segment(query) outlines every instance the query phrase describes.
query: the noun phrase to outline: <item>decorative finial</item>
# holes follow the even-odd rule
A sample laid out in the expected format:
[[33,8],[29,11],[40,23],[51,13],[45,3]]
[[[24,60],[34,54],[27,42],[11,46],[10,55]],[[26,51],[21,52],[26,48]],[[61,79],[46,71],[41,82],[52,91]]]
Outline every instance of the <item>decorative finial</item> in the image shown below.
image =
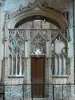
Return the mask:
[[23,9],[22,3],[19,8],[20,11],[24,10]]
[[30,8],[32,5],[31,1],[30,3],[29,1],[28,7]]
[[46,7],[48,6],[48,2],[46,1],[45,0],[43,6]]

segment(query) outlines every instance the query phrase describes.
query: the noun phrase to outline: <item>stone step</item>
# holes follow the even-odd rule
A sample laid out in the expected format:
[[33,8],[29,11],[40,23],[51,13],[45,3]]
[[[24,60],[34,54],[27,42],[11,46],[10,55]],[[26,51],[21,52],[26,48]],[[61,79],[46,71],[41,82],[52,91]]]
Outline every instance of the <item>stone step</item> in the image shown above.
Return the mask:
[[27,98],[24,99],[27,100],[48,100],[44,98],[32,98],[34,99],[30,98],[25,99]]
[[33,100],[47,100],[44,98],[33,98]]

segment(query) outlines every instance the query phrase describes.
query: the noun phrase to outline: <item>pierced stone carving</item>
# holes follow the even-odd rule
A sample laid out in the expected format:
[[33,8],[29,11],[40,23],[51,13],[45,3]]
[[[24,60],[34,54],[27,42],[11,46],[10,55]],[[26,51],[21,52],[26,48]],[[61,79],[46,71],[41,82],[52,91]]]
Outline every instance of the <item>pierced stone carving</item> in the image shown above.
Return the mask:
[[21,53],[22,53],[23,56],[24,54],[24,42],[25,34],[25,30],[10,30],[9,33],[9,43],[10,41],[9,46],[10,51],[14,53],[16,56],[17,52],[18,54]]
[[[38,31],[33,31],[35,32],[31,31],[31,54],[37,54],[35,53],[45,54],[46,50],[45,52],[46,46],[46,32],[44,31],[36,30]],[[40,52],[37,52],[38,51]]]
[[[35,54],[38,50],[40,53],[41,54],[45,54],[46,52],[46,41],[50,40],[49,39],[49,34],[48,33],[51,32],[51,42],[53,42],[56,38],[58,36],[58,32],[60,31],[56,30],[51,30],[41,29],[43,30],[38,29],[34,30],[36,29],[32,30],[29,29],[28,31],[30,32],[30,54]],[[9,40],[10,44],[9,47],[10,51],[14,53],[14,54],[21,53],[22,53],[23,56],[24,54],[24,42],[29,40],[27,40],[27,35],[29,35],[25,33],[25,30],[21,29],[17,29],[19,30],[10,30],[9,33]],[[47,33],[48,30],[50,32]]]

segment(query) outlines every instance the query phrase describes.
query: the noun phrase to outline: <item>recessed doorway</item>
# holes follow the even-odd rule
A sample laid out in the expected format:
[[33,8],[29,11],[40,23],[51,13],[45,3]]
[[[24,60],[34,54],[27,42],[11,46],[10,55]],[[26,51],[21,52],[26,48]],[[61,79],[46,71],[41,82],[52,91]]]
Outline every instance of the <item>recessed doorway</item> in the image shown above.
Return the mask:
[[31,57],[31,78],[32,88],[32,92],[33,98],[44,98],[44,90],[45,76],[45,57]]

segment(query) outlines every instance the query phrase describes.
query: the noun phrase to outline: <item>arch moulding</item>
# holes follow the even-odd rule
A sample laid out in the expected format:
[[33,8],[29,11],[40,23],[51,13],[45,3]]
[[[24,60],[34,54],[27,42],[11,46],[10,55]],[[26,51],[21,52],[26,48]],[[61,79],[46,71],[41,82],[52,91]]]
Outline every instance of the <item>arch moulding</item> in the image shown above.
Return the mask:
[[49,21],[55,25],[59,28],[64,29],[68,28],[68,24],[63,15],[61,15],[63,14],[58,11],[51,8],[45,7],[44,7],[38,2],[35,3],[35,4],[28,8],[24,8],[24,9],[20,11],[16,11],[16,12],[11,14],[11,18],[8,20],[7,24],[8,28],[15,28],[16,25],[22,23],[20,22],[24,20],[27,21],[28,17],[30,21],[31,18],[38,19],[39,17],[42,18],[40,17],[45,18],[48,20],[46,21]]

